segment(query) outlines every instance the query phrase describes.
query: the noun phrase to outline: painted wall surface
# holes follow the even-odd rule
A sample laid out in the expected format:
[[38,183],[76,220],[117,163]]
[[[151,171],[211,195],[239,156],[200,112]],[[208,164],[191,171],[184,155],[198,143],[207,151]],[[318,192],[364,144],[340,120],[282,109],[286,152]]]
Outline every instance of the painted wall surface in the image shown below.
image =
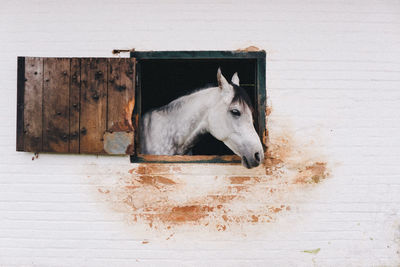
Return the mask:
[[[0,148],[0,266],[131,266],[135,264],[158,265],[281,266],[398,266],[400,262],[400,119],[400,1],[394,0],[315,1],[274,0],[266,1],[106,1],[2,0],[0,11]],[[239,165],[143,165],[131,164],[128,157],[41,154],[37,157],[30,153],[15,152],[17,56],[98,57],[113,57],[111,50],[117,48],[135,48],[139,50],[232,50],[254,45],[267,51],[267,89],[269,108],[268,124],[270,136],[266,165],[248,171]]]

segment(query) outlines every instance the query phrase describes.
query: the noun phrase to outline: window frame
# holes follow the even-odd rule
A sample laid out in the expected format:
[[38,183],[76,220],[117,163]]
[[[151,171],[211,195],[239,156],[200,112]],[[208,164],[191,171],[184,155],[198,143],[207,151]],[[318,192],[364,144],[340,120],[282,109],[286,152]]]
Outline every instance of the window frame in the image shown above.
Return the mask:
[[172,59],[224,59],[252,59],[256,60],[256,93],[257,103],[255,103],[259,128],[258,133],[265,151],[266,147],[267,134],[266,123],[266,100],[267,96],[266,89],[266,51],[261,51],[130,51],[130,57],[136,58],[136,79],[135,102],[136,102],[132,116],[133,121],[137,130],[135,134],[135,154],[130,157],[131,163],[224,163],[233,164],[240,163],[241,159],[235,155],[174,155],[170,156],[162,155],[153,155],[137,154],[137,151],[140,150],[139,143],[139,119],[141,115],[141,63],[143,60]]

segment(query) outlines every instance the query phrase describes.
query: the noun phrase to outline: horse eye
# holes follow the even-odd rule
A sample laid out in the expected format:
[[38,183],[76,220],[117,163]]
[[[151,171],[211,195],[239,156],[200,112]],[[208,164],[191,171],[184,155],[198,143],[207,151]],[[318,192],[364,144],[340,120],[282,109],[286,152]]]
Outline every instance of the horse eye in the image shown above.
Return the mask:
[[240,116],[241,115],[240,111],[236,109],[233,109],[231,110],[230,111],[233,116]]

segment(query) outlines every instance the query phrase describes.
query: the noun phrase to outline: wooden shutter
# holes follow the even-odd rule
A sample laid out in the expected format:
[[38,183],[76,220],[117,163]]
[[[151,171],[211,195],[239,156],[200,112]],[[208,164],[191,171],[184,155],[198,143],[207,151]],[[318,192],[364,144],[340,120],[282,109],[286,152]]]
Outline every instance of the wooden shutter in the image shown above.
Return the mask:
[[17,106],[17,151],[101,154],[134,154],[134,128],[132,122],[132,113],[135,101],[135,58],[54,58],[18,57]]

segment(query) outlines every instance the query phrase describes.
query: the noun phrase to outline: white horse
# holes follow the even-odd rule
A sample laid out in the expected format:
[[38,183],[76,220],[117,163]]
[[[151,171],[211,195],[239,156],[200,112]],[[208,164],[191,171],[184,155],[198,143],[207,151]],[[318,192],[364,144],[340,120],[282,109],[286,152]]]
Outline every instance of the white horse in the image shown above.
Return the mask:
[[164,155],[180,155],[191,154],[191,148],[195,145],[196,141],[202,134],[209,133],[217,139],[223,142],[227,146],[237,155],[241,157],[243,165],[247,168],[252,168],[257,166],[262,162],[264,154],[262,145],[253,125],[252,108],[250,100],[244,89],[239,86],[239,78],[236,72],[229,83],[222,74],[219,68],[217,74],[218,87],[205,88],[190,94],[181,97],[160,108],[150,111],[143,115],[141,129],[141,150],[143,154]]

